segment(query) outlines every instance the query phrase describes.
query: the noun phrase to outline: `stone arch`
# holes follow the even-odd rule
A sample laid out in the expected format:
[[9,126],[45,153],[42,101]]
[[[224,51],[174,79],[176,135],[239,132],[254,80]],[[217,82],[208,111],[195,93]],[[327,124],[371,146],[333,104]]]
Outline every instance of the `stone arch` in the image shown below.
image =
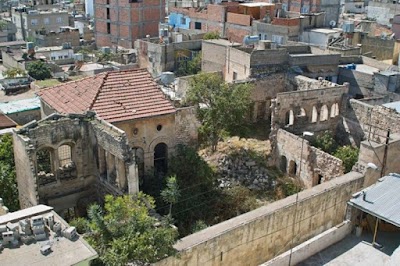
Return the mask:
[[331,110],[331,115],[330,113],[331,117],[330,115],[331,118],[335,117],[339,115],[339,107],[338,103],[334,103],[333,105],[332,103]]
[[154,169],[156,176],[164,176],[167,172],[168,152],[168,145],[162,142],[156,145],[154,149]]
[[288,172],[287,171],[287,160],[286,156],[282,155],[280,159],[280,170],[284,173]]
[[73,150],[70,144],[65,144],[61,145],[57,148],[58,162],[59,167],[64,167],[73,163],[72,150]]
[[289,163],[289,169],[288,174],[292,176],[296,176],[297,172],[297,165],[295,161],[293,160],[292,159]]
[[56,178],[54,174],[54,168],[55,170],[54,162],[55,150],[51,147],[44,146],[46,147],[44,147],[39,148],[36,152],[36,159],[37,179],[38,185],[43,185],[57,181],[56,180]]
[[298,117],[307,117],[307,114],[305,109],[304,108],[300,108],[298,113],[297,116]]
[[323,105],[321,108],[320,113],[320,121],[327,121],[329,117],[329,111],[327,105]]
[[313,106],[312,109],[311,119],[311,123],[316,123],[318,120],[318,112],[316,106]]
[[290,110],[286,112],[285,117],[285,124],[286,126],[290,126],[294,124],[294,114],[293,110]]

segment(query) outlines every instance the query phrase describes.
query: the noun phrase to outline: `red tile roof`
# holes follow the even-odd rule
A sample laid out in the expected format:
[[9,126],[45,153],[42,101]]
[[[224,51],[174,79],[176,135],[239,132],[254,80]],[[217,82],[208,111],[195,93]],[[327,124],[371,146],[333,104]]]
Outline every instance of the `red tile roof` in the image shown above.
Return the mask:
[[9,117],[2,113],[0,113],[0,129],[10,128],[12,127],[16,127],[17,125],[14,121],[9,118]]
[[75,81],[62,84],[43,90],[38,93],[42,100],[60,113],[82,113],[88,110],[94,110],[102,118],[111,123],[159,115],[174,113],[175,109],[171,103],[164,95],[146,69],[134,69],[132,70],[107,72]]

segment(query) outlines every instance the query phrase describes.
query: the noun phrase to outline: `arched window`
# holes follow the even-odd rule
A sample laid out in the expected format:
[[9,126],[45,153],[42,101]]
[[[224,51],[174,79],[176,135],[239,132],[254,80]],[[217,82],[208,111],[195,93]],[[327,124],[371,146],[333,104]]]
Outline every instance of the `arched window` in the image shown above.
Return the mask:
[[165,175],[167,172],[167,164],[168,148],[166,144],[164,143],[160,143],[156,145],[154,149],[154,166],[155,174],[158,176],[165,176]]
[[316,107],[314,106],[313,105],[312,112],[311,123],[316,123],[318,120],[318,112]]
[[64,167],[68,165],[71,165],[72,161],[72,151],[70,146],[68,145],[63,145],[58,148],[58,153],[59,165],[60,167]]
[[43,148],[39,150],[38,150],[36,154],[37,164],[37,168],[38,172],[51,173],[53,172],[52,162],[51,158],[52,150],[51,148]]
[[295,161],[291,160],[289,164],[289,175],[296,176],[297,170],[297,165]]
[[327,106],[325,105],[324,104],[321,108],[320,115],[320,121],[324,121],[328,120],[329,116],[329,111]]
[[285,119],[286,126],[290,126],[294,124],[294,115],[293,110],[288,110],[290,111],[286,112]]
[[300,117],[306,117],[307,116],[306,112],[304,108],[300,108],[299,112],[297,116]]
[[281,156],[280,161],[280,170],[284,173],[288,172],[287,171],[287,158],[285,156]]

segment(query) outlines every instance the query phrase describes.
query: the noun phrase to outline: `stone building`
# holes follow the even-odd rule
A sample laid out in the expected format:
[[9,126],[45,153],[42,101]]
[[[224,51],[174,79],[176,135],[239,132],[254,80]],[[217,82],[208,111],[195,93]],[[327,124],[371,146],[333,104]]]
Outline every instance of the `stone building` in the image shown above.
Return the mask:
[[197,123],[193,109],[189,108],[176,109],[164,95],[146,69],[134,69],[132,70],[110,72],[59,85],[42,91],[38,93],[41,99],[43,117],[52,113],[80,113],[90,110],[95,111],[99,117],[117,127],[125,132],[130,146],[136,158],[140,177],[144,177],[144,172],[154,168],[156,175],[166,173],[168,156],[172,154],[177,144],[188,144],[197,141]]
[[84,214],[89,203],[102,198],[106,194],[118,195],[124,193],[138,193],[138,184],[137,169],[125,133],[116,127],[104,121],[97,118],[93,112],[88,112],[84,114],[71,114],[67,115],[53,114],[37,122],[34,121],[15,131],[13,135],[13,143],[20,204],[22,209],[40,204],[47,204],[53,207],[58,213],[80,215]]

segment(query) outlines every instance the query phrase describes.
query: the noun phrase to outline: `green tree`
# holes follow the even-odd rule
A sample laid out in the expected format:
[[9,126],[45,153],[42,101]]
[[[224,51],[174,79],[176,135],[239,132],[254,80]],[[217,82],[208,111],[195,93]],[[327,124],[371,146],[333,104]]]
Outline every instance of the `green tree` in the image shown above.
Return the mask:
[[210,143],[214,152],[219,141],[226,131],[231,131],[245,123],[250,106],[250,95],[251,85],[246,83],[238,84],[225,84],[221,76],[215,73],[201,73],[191,78],[190,87],[187,93],[187,103],[197,105],[197,116],[201,123],[199,133],[204,137],[206,141]]
[[106,265],[125,265],[129,263],[141,265],[155,262],[174,253],[173,245],[177,236],[177,232],[166,222],[160,221],[149,215],[149,210],[154,208],[154,200],[149,196],[139,192],[137,195],[127,195],[116,197],[109,195],[105,197],[105,203],[104,210],[98,205],[92,205],[88,210],[88,215],[90,220],[89,227],[90,232],[87,237],[88,242],[95,248],[99,255],[100,263]]
[[51,78],[51,72],[49,67],[42,61],[38,60],[28,64],[27,69],[29,75],[33,78],[37,80],[42,80],[46,79]]
[[332,154],[337,148],[337,144],[333,136],[330,131],[326,131],[316,137],[314,143],[313,141],[313,146],[314,146],[321,149],[326,152]]
[[173,175],[167,178],[167,183],[165,188],[161,193],[161,195],[164,201],[170,204],[169,215],[171,218],[172,216],[172,205],[176,203],[178,200],[180,196],[180,194],[179,187],[177,183],[177,179],[175,175]]
[[190,60],[186,61],[180,62],[180,64],[176,73],[177,76],[183,76],[194,75],[200,72],[201,70],[201,66],[202,58],[200,53],[199,53]]
[[213,31],[209,32],[205,33],[205,34],[203,38],[204,40],[219,39],[220,37],[220,33],[217,31]]
[[22,69],[18,68],[11,68],[7,69],[7,70],[3,72],[4,76],[8,78],[14,78],[20,76],[26,76],[26,72]]
[[5,205],[9,208],[10,211],[15,211],[19,209],[18,190],[15,167],[12,141],[12,137],[9,135],[2,135],[0,138],[0,196],[3,200]]
[[359,149],[357,148],[355,148],[349,145],[344,146],[340,147],[334,152],[334,154],[333,155],[338,158],[342,160],[345,168],[345,172],[347,173],[351,171],[354,164],[358,161]]

